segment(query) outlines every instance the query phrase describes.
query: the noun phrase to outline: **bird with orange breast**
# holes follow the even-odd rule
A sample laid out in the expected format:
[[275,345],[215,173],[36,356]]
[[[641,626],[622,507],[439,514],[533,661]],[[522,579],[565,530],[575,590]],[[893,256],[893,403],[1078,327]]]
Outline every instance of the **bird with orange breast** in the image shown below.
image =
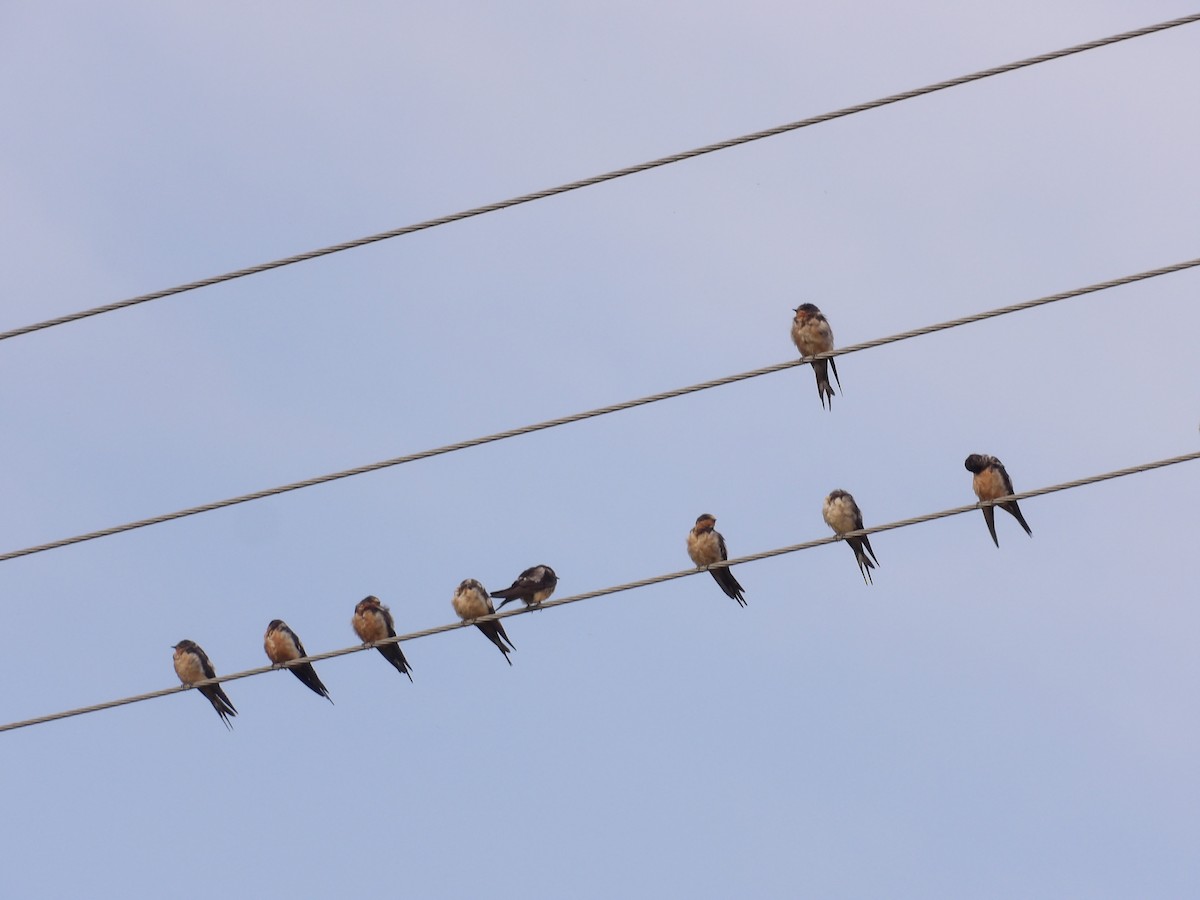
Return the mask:
[[[173,662],[176,673],[182,683],[189,686],[216,677],[215,671],[207,655],[193,640],[183,640],[174,646]],[[199,691],[212,705],[228,729],[232,730],[230,718],[238,714],[220,684],[198,685]]]
[[[356,605],[352,619],[352,625],[355,632],[366,646],[396,636],[393,618],[389,608],[376,597],[372,595],[365,598]],[[401,673],[405,675],[412,681],[410,666],[397,642],[375,646],[380,654]]]
[[[845,491],[839,489],[831,492],[824,500],[822,514],[825,522],[839,537],[851,532],[862,530],[864,526],[862,514],[852,495]],[[845,537],[846,542],[851,546],[864,580],[868,584],[874,583],[870,571],[877,566],[878,561],[871,547],[868,536],[864,535]]]
[[[809,357],[834,350],[834,338],[828,321],[818,307],[810,303],[805,303],[796,308],[790,336],[802,357]],[[840,379],[837,372],[835,358],[813,360],[811,365],[815,374],[819,395],[823,407],[832,408],[832,398],[835,392],[829,382],[828,373],[831,367],[840,390]]]
[[743,607],[747,605],[744,595],[744,590],[728,566],[709,568],[716,563],[728,561],[728,553],[723,536],[715,530],[716,518],[710,514],[706,513],[699,516],[687,537],[687,550],[690,558],[698,568],[706,568],[726,595]]
[[[459,584],[452,597],[452,606],[456,613],[463,621],[468,622],[495,613],[491,599],[487,591],[480,582],[474,579],[466,579]],[[516,649],[508,637],[500,620],[473,623],[502,653],[511,667],[509,652]]]
[[[992,501],[1015,493],[1011,479],[1003,464],[994,456],[979,454],[970,454],[964,462],[965,469],[973,473],[972,486],[975,494],[981,502]],[[999,547],[995,526],[994,507],[998,506],[1014,517],[1029,536],[1032,536],[1032,531],[1022,514],[1016,501],[1012,500],[994,504],[988,503],[981,507],[989,532],[997,548]]]
[[[274,665],[278,666],[303,658],[308,655],[296,633],[281,620],[275,619],[270,622],[264,637],[264,651]],[[333,703],[328,691],[317,675],[313,666],[309,661],[289,668],[292,674],[309,689]]]

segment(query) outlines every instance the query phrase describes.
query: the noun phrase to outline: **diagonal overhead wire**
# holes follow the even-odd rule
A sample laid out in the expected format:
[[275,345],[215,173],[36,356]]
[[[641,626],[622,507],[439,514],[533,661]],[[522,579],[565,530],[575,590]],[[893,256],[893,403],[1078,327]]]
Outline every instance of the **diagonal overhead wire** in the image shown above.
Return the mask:
[[1016,61],[781,125],[743,135],[605,173],[417,223],[148,293],[1,332],[0,341],[137,305],[352,249],[550,197],[841,118],[1053,60],[1200,21],[1200,12],[1132,30]]
[[742,381],[810,363],[814,360],[839,356],[870,349],[1005,315],[1200,266],[1200,257],[1047,296],[985,311],[818,354],[610,405],[451,444],[253,492],[0,554],[0,562],[188,517],[433,457],[589,419]]
[[282,668],[287,668],[347,655],[387,644],[415,640],[463,628],[476,623],[515,616],[642,588],[693,575],[712,569],[750,563],[814,548],[852,537],[889,531],[963,514],[987,506],[993,506],[1013,500],[1019,501],[1150,471],[1200,459],[1200,451],[1185,454],[1022,492],[988,501],[946,509],[884,524],[735,558],[704,568],[689,568],[545,602],[536,607],[511,609],[469,621],[458,621],[400,635],[370,644],[358,644],[297,659],[280,666],[264,666],[220,676],[187,686],[180,685],[87,706],[0,725],[0,733],[114,708],[182,692],[198,686],[221,683],[260,675]]

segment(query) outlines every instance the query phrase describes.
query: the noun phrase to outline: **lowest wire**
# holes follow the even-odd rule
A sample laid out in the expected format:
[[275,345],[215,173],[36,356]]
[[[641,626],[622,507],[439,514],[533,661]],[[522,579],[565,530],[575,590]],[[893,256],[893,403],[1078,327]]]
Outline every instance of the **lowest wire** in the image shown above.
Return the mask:
[[505,618],[642,588],[698,574],[709,569],[745,564],[814,548],[852,537],[888,531],[958,515],[988,506],[1023,500],[1141,473],[1200,459],[1200,451],[1173,457],[1018,493],[988,501],[956,507],[876,526],[735,558],[703,568],[681,570],[546,602],[534,607],[513,609],[466,621],[459,621],[401,635],[370,644],[361,644],[300,658],[279,666],[264,666],[216,677],[189,685],[181,685],[1,725],[0,733],[158,698],[198,687],[256,676],[273,671],[351,654],[388,644],[414,640],[492,620]]

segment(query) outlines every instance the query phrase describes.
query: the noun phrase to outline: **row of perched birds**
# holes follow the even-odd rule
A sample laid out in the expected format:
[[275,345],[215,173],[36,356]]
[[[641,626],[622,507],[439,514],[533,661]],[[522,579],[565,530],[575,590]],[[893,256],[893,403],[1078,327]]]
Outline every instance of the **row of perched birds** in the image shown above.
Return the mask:
[[[1014,493],[1011,480],[1004,466],[996,457],[972,453],[965,461],[965,468],[973,473],[972,486],[979,501],[994,501]],[[698,517],[687,538],[687,552],[698,568],[706,568],[729,559],[723,535],[715,531],[716,517],[706,513]],[[822,514],[825,522],[839,537],[865,528],[862,513],[850,492],[838,489],[831,492],[823,501]],[[864,581],[869,585],[873,583],[871,572],[879,563],[867,536],[853,534],[844,538],[853,551]],[[744,590],[728,566],[708,570],[726,595],[745,607]],[[1032,532],[1015,499],[996,504],[1014,516],[1027,534],[1031,536]],[[994,506],[988,505],[981,508],[990,534],[995,544],[999,548],[994,519]]]
[[[476,579],[466,579],[460,583],[452,598],[453,608],[462,620],[469,622],[494,613],[513,600],[521,600],[529,607],[538,606],[552,595],[557,585],[557,575],[550,566],[538,565],[527,569],[506,589],[490,593]],[[411,668],[398,642],[377,645],[381,641],[397,637],[391,610],[375,596],[368,596],[356,605],[351,622],[353,629],[365,646],[373,645],[386,660],[411,681]],[[215,669],[204,650],[195,641],[183,640],[173,646],[173,660],[176,673],[184,685],[191,685],[216,677]],[[308,656],[298,635],[283,620],[275,619],[270,622],[264,637],[264,650],[272,664],[279,666]],[[197,688],[210,702],[227,727],[231,727],[230,718],[238,713],[220,684],[201,685]],[[515,649],[500,620],[475,622],[476,627],[500,650],[510,666],[509,652]],[[328,691],[310,662],[289,667],[291,671],[306,687],[333,703]],[[503,599],[499,607],[493,607],[492,598]]]
[[[509,653],[515,649],[500,620],[473,621],[496,612],[508,603],[519,599],[529,608],[539,606],[553,594],[559,578],[550,566],[542,564],[525,569],[508,588],[490,593],[475,578],[462,581],[454,593],[451,604],[462,621],[473,623],[501,651],[510,666]],[[729,559],[724,537],[715,530],[716,518],[707,513],[700,515],[687,536],[687,554],[698,568],[707,569],[725,594],[745,607],[744,589],[728,566],[712,567]],[[412,681],[411,668],[398,643],[377,644],[397,635],[390,609],[373,595],[357,603],[351,622],[354,630],[365,646],[373,645],[392,666]],[[833,336],[827,319],[814,304],[796,307],[791,336],[802,356],[809,357],[833,350]],[[1003,464],[993,456],[972,454],[965,459],[965,468],[973,473],[972,486],[979,501],[993,501],[1014,494],[1012,482]],[[824,499],[822,510],[824,521],[839,536],[864,529],[862,512],[851,494],[838,488]],[[174,646],[174,668],[183,685],[191,685],[217,677],[207,654],[192,640],[183,640]],[[273,665],[280,666],[308,656],[298,636],[281,619],[271,620],[264,637],[264,651]],[[846,537],[866,584],[874,583],[870,572],[879,564],[867,535]],[[812,361],[822,407],[831,409],[834,392],[827,375],[831,367],[839,388],[841,384],[833,358]],[[197,689],[207,698],[228,728],[237,712],[219,684],[200,684]],[[290,666],[290,672],[315,693],[333,702],[311,663]],[[1014,499],[996,504],[1016,518],[1027,534],[1033,534]],[[993,504],[981,507],[990,535],[998,548]],[[492,604],[493,597],[503,601],[498,608]]]

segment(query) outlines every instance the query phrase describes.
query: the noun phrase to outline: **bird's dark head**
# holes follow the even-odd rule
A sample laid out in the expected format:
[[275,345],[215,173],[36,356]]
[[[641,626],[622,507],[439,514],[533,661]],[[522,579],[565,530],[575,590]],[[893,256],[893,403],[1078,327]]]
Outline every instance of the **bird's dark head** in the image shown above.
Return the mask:
[[703,513],[696,520],[695,526],[699,529],[715,527],[716,521],[715,517],[707,513]]
[[278,619],[274,619],[269,623],[267,631],[271,632],[284,627],[284,622]]
[[820,309],[815,305],[808,302],[797,307],[794,311],[798,318],[805,318],[820,314]]
[[977,474],[983,471],[987,466],[986,458],[982,455],[978,454],[971,454],[964,460],[964,465],[967,470],[973,473]]
[[537,584],[553,584],[558,582],[558,576],[554,574],[554,570],[544,563],[539,563],[521,572],[522,581],[526,581]]

